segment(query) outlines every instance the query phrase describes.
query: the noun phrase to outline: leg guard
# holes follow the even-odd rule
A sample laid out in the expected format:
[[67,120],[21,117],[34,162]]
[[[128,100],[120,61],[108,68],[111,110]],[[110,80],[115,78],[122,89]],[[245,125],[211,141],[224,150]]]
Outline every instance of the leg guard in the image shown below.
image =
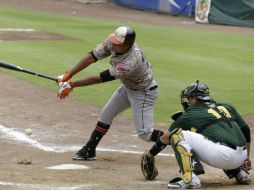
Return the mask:
[[192,172],[196,173],[194,174],[199,174],[204,173],[204,170],[202,165],[195,154],[190,147],[186,146],[187,140],[186,142],[183,135],[181,129],[178,129],[171,137],[171,143],[173,150],[174,148],[176,158],[179,165],[182,173],[183,173],[183,181],[186,183],[190,183],[192,179]]

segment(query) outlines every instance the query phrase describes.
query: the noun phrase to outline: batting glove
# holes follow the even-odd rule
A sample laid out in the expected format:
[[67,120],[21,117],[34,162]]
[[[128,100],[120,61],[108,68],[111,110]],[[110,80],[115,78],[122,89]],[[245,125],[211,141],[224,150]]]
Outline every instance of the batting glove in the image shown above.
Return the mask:
[[69,71],[66,71],[64,74],[57,77],[58,79],[57,83],[60,84],[64,82],[66,82],[71,79],[71,75]]
[[65,97],[68,97],[69,93],[73,90],[73,86],[71,81],[67,81],[69,82],[64,82],[61,87],[58,93],[58,97],[61,99],[65,99]]

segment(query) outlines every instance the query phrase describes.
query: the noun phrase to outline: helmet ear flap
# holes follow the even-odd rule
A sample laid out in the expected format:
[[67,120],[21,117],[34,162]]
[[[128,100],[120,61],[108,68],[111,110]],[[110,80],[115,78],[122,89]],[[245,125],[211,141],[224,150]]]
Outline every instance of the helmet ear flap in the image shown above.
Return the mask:
[[181,100],[181,104],[183,108],[184,111],[186,111],[189,106],[188,102],[184,101],[186,100],[187,97],[188,99],[188,93],[187,95],[188,89],[188,87],[183,90],[182,91],[180,96]]
[[124,44],[128,44],[132,46],[133,45],[135,41],[136,35],[135,31],[131,28],[130,27],[126,27],[127,29],[126,36],[125,37]]

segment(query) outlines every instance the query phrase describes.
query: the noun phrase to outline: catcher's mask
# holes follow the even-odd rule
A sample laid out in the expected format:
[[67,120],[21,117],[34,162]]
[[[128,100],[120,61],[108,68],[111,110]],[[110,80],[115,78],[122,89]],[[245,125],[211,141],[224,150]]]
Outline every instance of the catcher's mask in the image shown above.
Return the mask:
[[189,105],[185,99],[188,99],[190,97],[195,97],[199,100],[204,101],[213,101],[213,100],[209,95],[210,92],[208,86],[206,84],[198,82],[200,81],[198,79],[197,81],[191,84],[182,91],[180,96],[181,100],[181,103],[185,111],[187,109]]
[[119,45],[123,44],[127,44],[131,46],[134,44],[136,35],[135,31],[131,28],[130,27],[122,26],[116,29],[114,33],[110,34],[108,38],[113,44]]

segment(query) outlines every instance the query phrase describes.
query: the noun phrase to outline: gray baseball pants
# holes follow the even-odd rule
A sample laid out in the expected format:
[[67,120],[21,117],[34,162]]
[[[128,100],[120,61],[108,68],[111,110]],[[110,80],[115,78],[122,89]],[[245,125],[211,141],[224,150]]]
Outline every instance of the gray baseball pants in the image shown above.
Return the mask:
[[123,85],[121,85],[115,92],[109,100],[102,110],[98,120],[103,123],[111,125],[114,117],[128,108],[131,107],[133,111],[133,115],[136,131],[139,137],[144,140],[149,141],[152,133],[154,129],[153,126],[153,107],[158,95],[159,90],[153,86],[146,90],[142,91],[133,90],[128,88]]

